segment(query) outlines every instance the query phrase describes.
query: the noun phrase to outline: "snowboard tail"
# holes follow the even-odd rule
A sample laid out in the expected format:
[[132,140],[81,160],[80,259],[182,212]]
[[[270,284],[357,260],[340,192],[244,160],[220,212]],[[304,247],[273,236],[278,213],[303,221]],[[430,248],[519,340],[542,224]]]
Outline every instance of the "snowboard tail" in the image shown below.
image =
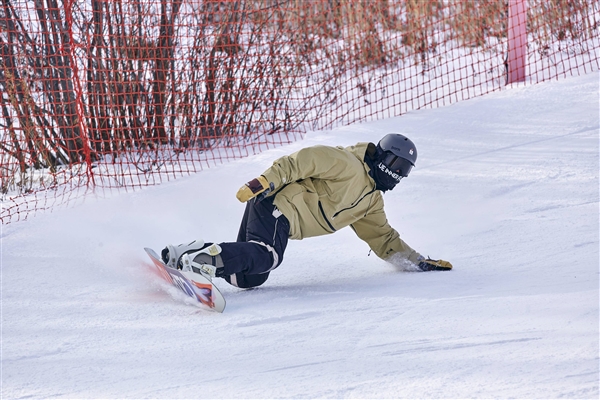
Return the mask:
[[151,259],[154,265],[163,279],[170,283],[188,296],[215,311],[221,312],[225,309],[226,303],[224,298],[220,291],[214,285],[211,280],[201,274],[189,271],[182,271],[171,268],[164,264],[160,257],[151,249],[146,248],[144,249]]

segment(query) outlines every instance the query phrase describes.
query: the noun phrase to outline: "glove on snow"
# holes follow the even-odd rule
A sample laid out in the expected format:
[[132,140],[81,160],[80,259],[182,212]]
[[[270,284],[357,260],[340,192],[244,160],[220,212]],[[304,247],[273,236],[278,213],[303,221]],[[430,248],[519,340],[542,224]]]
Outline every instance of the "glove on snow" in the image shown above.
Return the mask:
[[428,258],[420,261],[418,267],[423,271],[448,271],[452,269],[452,265],[450,262],[443,260],[433,260]]
[[241,202],[246,202],[269,189],[269,183],[265,177],[261,175],[261,176],[250,181],[243,186],[239,189],[236,195],[237,199]]

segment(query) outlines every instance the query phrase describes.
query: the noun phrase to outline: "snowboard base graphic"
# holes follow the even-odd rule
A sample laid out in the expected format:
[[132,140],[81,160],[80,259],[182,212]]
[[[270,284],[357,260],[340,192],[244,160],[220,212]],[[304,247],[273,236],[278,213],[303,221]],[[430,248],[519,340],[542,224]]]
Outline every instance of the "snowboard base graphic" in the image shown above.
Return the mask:
[[224,298],[220,291],[213,285],[212,281],[203,275],[190,271],[182,271],[171,268],[164,264],[160,257],[150,248],[144,248],[146,252],[150,257],[162,278],[176,287],[188,296],[193,298],[200,303],[217,312],[221,312],[225,309],[226,303]]

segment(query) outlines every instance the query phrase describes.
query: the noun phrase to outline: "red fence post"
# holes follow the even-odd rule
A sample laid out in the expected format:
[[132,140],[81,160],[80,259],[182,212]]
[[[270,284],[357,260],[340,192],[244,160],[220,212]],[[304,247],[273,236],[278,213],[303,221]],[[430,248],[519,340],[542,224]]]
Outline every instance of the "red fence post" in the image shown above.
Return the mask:
[[508,20],[508,58],[507,63],[508,73],[507,84],[518,82],[524,82],[526,78],[527,44],[527,0],[509,0]]
[[83,102],[83,91],[79,79],[79,71],[77,63],[76,51],[75,50],[77,45],[73,36],[73,29],[72,6],[75,0],[69,0],[65,2],[65,23],[66,21],[69,37],[69,60],[72,73],[72,79],[76,96],[75,100],[79,129],[86,165],[86,173],[88,180],[85,186],[89,186],[91,181],[92,186],[95,186],[94,175],[92,163],[90,145],[85,118],[85,108]]

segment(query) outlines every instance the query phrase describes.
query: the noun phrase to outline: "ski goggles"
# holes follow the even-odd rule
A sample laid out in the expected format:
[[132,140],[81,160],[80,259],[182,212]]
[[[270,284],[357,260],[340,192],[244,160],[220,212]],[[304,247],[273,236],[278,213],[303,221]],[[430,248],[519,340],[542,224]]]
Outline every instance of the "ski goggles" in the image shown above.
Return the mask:
[[388,151],[383,157],[381,161],[387,168],[393,172],[398,174],[403,177],[407,177],[412,169],[413,165],[410,161],[404,158],[396,156],[396,155]]

